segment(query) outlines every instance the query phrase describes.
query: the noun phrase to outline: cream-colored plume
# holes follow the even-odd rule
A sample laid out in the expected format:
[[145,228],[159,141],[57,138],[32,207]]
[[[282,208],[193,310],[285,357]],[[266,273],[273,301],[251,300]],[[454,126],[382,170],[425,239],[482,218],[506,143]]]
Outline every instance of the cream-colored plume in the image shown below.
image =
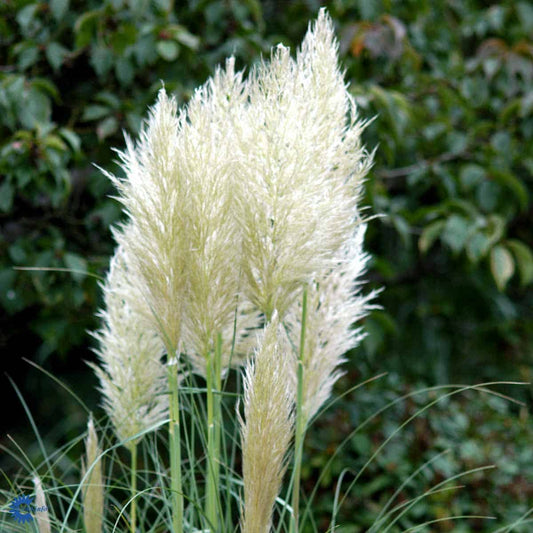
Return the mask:
[[[100,342],[96,351],[101,365],[91,364],[99,379],[104,407],[112,422],[119,439],[123,441],[130,439],[163,421],[168,417],[168,400],[166,383],[167,371],[161,360],[164,350],[161,340],[153,326],[147,319],[151,314],[140,288],[140,281],[130,270],[130,257],[120,245],[111,261],[110,269],[103,287],[105,307],[100,313],[103,323],[102,328],[92,335]],[[128,447],[132,446],[140,439],[136,438],[124,444]]]
[[316,273],[331,265],[333,257],[354,230],[358,195],[362,180],[370,165],[370,159],[362,147],[360,137],[363,124],[358,121],[353,100],[347,91],[338,65],[337,46],[331,21],[322,9],[317,20],[308,32],[295,60],[291,58],[289,49],[279,44],[269,63],[262,63],[252,74],[248,82],[248,103],[238,127],[239,174],[242,184],[237,191],[241,224],[244,236],[243,270],[246,276],[248,296],[268,318],[275,308],[282,318],[304,284],[310,281]]
[[36,508],[34,516],[37,523],[39,533],[51,533],[51,526],[49,513],[45,495],[40,478],[38,476],[34,476],[33,480],[36,494],[35,501],[35,508]]
[[236,217],[235,188],[240,185],[235,180],[235,143],[233,127],[245,99],[242,74],[234,72],[234,60],[229,59],[225,70],[219,69],[214,77],[196,91],[187,107],[178,112],[175,100],[162,89],[137,144],[128,139],[126,152],[120,154],[126,177],[122,180],[108,174],[120,191],[120,198],[129,216],[128,229],[119,241],[131,259],[130,268],[139,282],[141,291],[152,314],[153,327],[158,330],[167,350],[188,355],[195,370],[205,374],[206,353],[213,351],[215,339],[221,334],[223,343],[223,367],[228,365],[235,334],[236,353],[233,362],[238,363],[240,355],[247,352],[241,346],[248,336],[248,332],[258,326],[258,316],[240,292],[241,262],[241,237]]
[[82,466],[82,477],[86,477],[85,476],[91,466],[92,469],[83,483],[82,493],[83,513],[83,520],[85,529],[85,533],[102,533],[104,510],[104,489],[102,469],[102,462],[100,456],[102,452],[98,440],[92,417],[91,415],[88,422],[87,435],[85,442],[85,459]]
[[[316,277],[308,288],[304,352],[302,357],[303,369],[303,401],[302,412],[306,426],[329,396],[334,383],[342,374],[338,368],[346,360],[342,357],[347,351],[357,346],[364,336],[360,328],[354,328],[354,324],[366,315],[371,307],[369,303],[375,296],[376,291],[362,296],[360,289],[361,282],[360,278],[365,270],[368,257],[363,251],[363,239],[366,225],[362,224],[357,227],[352,237],[342,248],[337,257],[337,264],[321,276]],[[292,307],[285,322],[288,327],[293,345],[298,347],[300,338],[302,314],[302,302],[298,301]],[[296,365],[293,370],[296,376]]]
[[291,369],[295,362],[284,331],[275,312],[273,318],[265,330],[254,358],[247,363],[244,375],[244,420],[240,418],[242,449],[244,489],[244,505],[241,523],[243,533],[269,533],[275,500],[279,492],[286,465],[286,456],[294,431],[294,418],[295,384]]
[[189,177],[179,166],[179,148],[177,143],[180,126],[174,99],[169,99],[162,89],[156,104],[151,108],[149,118],[136,145],[130,138],[126,138],[127,149],[119,153],[126,176],[122,179],[106,173],[120,191],[120,200],[129,216],[128,229],[121,243],[130,260],[129,269],[138,284],[138,288],[152,313],[152,329],[159,331],[167,349],[177,351],[180,345],[184,298],[183,293],[187,282],[186,271],[190,244],[188,240],[187,207],[190,189]]

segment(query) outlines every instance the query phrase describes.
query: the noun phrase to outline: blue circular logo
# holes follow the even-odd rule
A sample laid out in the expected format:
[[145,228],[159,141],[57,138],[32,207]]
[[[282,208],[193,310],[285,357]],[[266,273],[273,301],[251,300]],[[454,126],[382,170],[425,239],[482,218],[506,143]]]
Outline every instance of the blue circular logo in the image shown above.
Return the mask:
[[31,506],[33,502],[33,497],[23,495],[16,498],[11,502],[10,507],[10,512],[12,516],[17,522],[22,524],[30,522],[33,520],[33,516],[30,513]]

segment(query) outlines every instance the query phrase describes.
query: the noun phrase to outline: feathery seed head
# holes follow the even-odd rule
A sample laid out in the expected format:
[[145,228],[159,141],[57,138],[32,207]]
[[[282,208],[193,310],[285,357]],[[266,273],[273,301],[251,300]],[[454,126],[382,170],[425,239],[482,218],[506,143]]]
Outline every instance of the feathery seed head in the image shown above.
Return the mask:
[[369,166],[369,159],[360,142],[362,123],[358,121],[352,99],[348,93],[338,67],[337,46],[330,18],[322,10],[315,25],[311,27],[295,60],[290,57],[289,50],[281,45],[276,48],[269,63],[263,63],[249,76],[248,104],[242,113],[238,144],[241,155],[238,172],[243,184],[237,192],[239,203],[238,215],[243,229],[243,270],[246,276],[248,297],[268,318],[275,309],[283,316],[303,285],[311,280],[314,273],[332,265],[332,257],[353,231],[357,212],[357,199],[362,180]]
[[39,476],[35,475],[33,479],[36,494],[35,501],[35,505],[37,509],[35,516],[39,533],[51,533],[51,528],[49,512],[44,491]]
[[[369,302],[376,296],[376,291],[364,296],[360,291],[360,276],[364,273],[368,259],[362,248],[365,227],[363,223],[356,228],[351,238],[341,249],[337,257],[336,266],[317,276],[309,286],[307,300],[305,343],[302,361],[303,365],[303,416],[307,425],[331,394],[332,386],[342,374],[338,367],[345,361],[343,355],[358,345],[364,336],[360,328],[353,328],[354,324],[362,319],[372,307]],[[302,313],[301,302],[296,302],[288,313],[286,323],[296,346],[300,334]],[[296,374],[296,365],[292,370]]]
[[83,509],[83,520],[86,533],[102,533],[104,509],[104,490],[101,459],[99,459],[102,452],[98,440],[92,417],[91,415],[88,422],[87,435],[85,442],[85,460],[82,465],[82,477],[84,477],[89,468],[93,467],[84,482],[82,493]]
[[[150,314],[144,295],[139,288],[139,281],[130,270],[130,257],[120,245],[111,261],[110,269],[104,285],[105,308],[100,314],[103,321],[102,329],[92,335],[100,342],[96,351],[101,366],[91,364],[100,381],[100,389],[103,395],[105,409],[112,422],[119,440],[127,440],[161,422],[168,416],[168,400],[166,392],[166,367],[161,361],[164,349],[160,338],[147,318]],[[130,441],[126,446],[133,446],[136,441]]]
[[286,467],[286,456],[294,429],[294,414],[295,388],[291,367],[294,363],[285,333],[278,320],[277,313],[274,313],[272,321],[266,326],[254,358],[247,363],[244,375],[244,420],[240,418],[243,462],[244,494],[244,505],[242,521],[242,533],[269,533],[275,499],[280,489],[283,475]]

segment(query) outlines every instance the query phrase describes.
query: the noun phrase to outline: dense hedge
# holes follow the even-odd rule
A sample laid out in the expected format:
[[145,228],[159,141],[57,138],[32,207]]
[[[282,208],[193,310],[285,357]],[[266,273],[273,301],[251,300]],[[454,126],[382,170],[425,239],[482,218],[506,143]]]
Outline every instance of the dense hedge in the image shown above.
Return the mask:
[[[375,165],[367,184],[368,215],[382,215],[369,225],[367,245],[374,257],[369,274],[372,285],[386,287],[379,300],[384,309],[375,311],[365,324],[370,335],[354,357],[361,378],[386,370],[432,382],[467,381],[500,378],[531,380],[533,365],[533,273],[531,192],[533,188],[533,7],[527,2],[346,0],[326,3],[336,23],[347,77],[363,117],[371,120],[364,135],[368,147],[376,147]],[[93,163],[116,172],[111,147],[123,147],[123,130],[134,135],[162,82],[183,103],[227,55],[234,53],[241,68],[252,63],[277,42],[298,43],[319,5],[318,1],[194,0],[179,3],[172,0],[49,0],[5,0],[0,3],[0,301],[0,344],[5,369],[15,368],[22,354],[54,368],[79,369],[90,342],[85,330],[94,328],[98,297],[97,277],[103,275],[113,246],[109,229],[121,215],[110,185]],[[13,270],[13,266],[52,268],[46,271]],[[94,379],[88,374],[83,386],[94,387]]]

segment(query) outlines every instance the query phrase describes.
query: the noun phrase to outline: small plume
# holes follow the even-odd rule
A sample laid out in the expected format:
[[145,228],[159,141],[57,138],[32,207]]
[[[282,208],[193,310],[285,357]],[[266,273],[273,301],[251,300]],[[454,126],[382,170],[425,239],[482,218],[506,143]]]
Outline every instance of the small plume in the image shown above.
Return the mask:
[[[130,257],[120,245],[111,261],[110,269],[103,287],[104,292],[105,308],[100,313],[103,323],[102,329],[92,335],[100,342],[96,351],[101,365],[90,364],[99,378],[104,407],[112,422],[119,440],[127,441],[126,446],[133,446],[139,439],[135,437],[168,418],[168,399],[166,384],[167,370],[161,359],[164,352],[164,347],[158,334],[149,320],[151,312],[139,287],[139,281],[130,268]],[[123,232],[128,233],[128,227]]]
[[[322,275],[315,278],[308,288],[305,339],[305,345],[302,359],[303,367],[303,414],[306,426],[331,394],[333,385],[342,374],[338,367],[345,361],[344,354],[358,345],[364,336],[360,328],[354,328],[354,324],[362,319],[372,307],[369,302],[376,296],[376,291],[366,295],[361,294],[361,276],[365,270],[368,259],[362,248],[365,227],[363,223],[357,227],[352,237],[342,248],[337,257],[337,264]],[[286,322],[294,345],[298,346],[302,315],[302,303],[297,301],[288,314]],[[296,365],[292,371],[296,373]]]
[[40,478],[36,475],[33,479],[36,494],[35,503],[36,510],[34,515],[37,525],[39,533],[51,533],[51,527],[49,514],[44,491],[42,485]]
[[284,332],[279,323],[275,312],[272,321],[266,328],[253,359],[247,363],[244,373],[244,420],[240,418],[243,462],[244,496],[244,506],[242,518],[242,533],[268,533],[271,525],[274,503],[279,492],[286,467],[286,456],[294,430],[294,381],[291,374],[291,351]]
[[100,456],[102,452],[99,445],[97,436],[92,417],[91,415],[88,422],[87,436],[85,442],[85,459],[82,466],[82,478],[92,468],[85,479],[82,490],[83,516],[83,520],[85,528],[85,533],[102,533],[104,510],[104,487],[102,471],[102,463]]

